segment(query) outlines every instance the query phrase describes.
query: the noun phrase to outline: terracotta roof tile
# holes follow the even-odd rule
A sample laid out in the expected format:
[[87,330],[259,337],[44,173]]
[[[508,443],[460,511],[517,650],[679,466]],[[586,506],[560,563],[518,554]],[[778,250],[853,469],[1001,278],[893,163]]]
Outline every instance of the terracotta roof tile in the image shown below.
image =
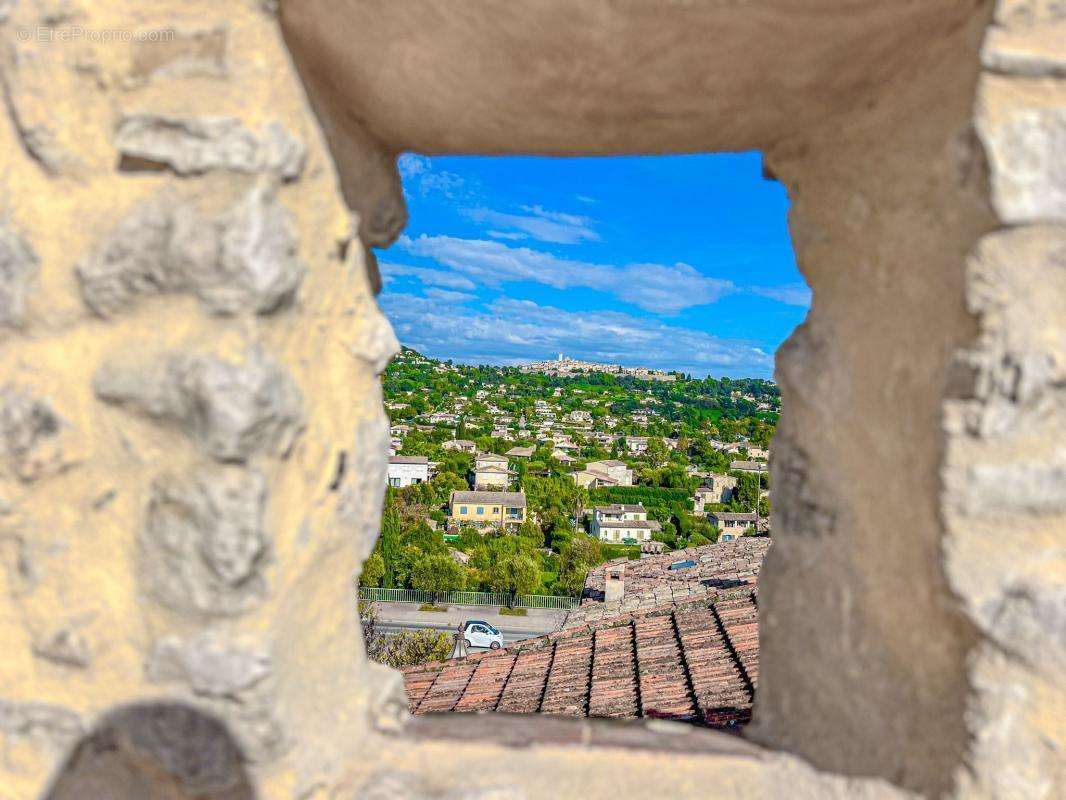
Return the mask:
[[412,712],[453,711],[537,712],[563,715],[605,717],[658,717],[687,721],[718,728],[733,728],[749,720],[758,667],[757,613],[752,586],[712,591],[697,599],[640,613],[623,614],[518,643],[503,650],[405,669],[405,684]]

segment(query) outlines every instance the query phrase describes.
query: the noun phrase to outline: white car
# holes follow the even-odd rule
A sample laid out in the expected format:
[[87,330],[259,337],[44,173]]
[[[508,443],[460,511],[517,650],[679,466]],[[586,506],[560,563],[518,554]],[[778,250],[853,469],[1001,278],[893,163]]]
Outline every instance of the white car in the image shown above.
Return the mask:
[[494,650],[502,647],[504,642],[502,633],[487,622],[474,620],[461,623],[460,629],[463,635],[467,647],[486,647]]

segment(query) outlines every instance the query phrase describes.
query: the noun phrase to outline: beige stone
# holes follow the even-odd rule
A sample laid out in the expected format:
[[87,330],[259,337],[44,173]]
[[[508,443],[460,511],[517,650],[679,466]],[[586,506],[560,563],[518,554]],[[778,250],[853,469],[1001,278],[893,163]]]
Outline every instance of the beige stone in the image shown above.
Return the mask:
[[[461,3],[311,0],[271,2],[0,2],[4,95],[0,218],[21,244],[0,252],[0,311],[16,321],[0,331],[0,504],[0,797],[120,796],[217,797],[324,798],[406,794],[424,798],[691,797],[1048,797],[1063,794],[1062,575],[1063,308],[1062,80],[1055,32],[1062,4],[1029,0],[999,3],[977,91],[990,4],[885,0],[748,3],[471,0]],[[589,154],[751,149],[765,151],[768,171],[788,186],[797,259],[814,293],[812,313],[777,356],[785,409],[774,457],[776,543],[760,579],[761,675],[754,722],[746,741],[676,724],[465,716],[410,719],[397,673],[366,662],[358,635],[351,584],[377,533],[389,436],[377,377],[398,345],[373,299],[372,247],[392,242],[407,220],[394,159],[399,152]],[[234,417],[190,418],[163,381],[133,393],[125,365],[183,354],[236,366],[260,352],[300,397],[300,424],[262,444],[228,436],[257,421],[260,379],[221,381],[249,403]],[[60,31],[134,30],[139,41],[19,37],[19,30]],[[108,390],[92,379],[116,365],[127,375]]]
[[1058,221],[1066,220],[1066,84],[1050,79],[1008,78],[987,74],[982,80],[975,123],[987,153],[992,175],[992,199],[997,213],[1004,222],[1011,224]]

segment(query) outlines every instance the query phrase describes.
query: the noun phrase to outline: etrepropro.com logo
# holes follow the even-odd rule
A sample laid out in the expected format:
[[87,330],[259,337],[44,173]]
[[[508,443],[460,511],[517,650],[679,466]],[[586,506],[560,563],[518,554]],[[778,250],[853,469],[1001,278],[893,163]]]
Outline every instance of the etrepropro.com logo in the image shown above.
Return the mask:
[[164,42],[174,40],[176,32],[172,29],[97,28],[75,25],[67,26],[18,26],[16,33],[18,40],[24,42],[33,41],[45,43],[62,43],[85,42],[101,43],[120,42]]

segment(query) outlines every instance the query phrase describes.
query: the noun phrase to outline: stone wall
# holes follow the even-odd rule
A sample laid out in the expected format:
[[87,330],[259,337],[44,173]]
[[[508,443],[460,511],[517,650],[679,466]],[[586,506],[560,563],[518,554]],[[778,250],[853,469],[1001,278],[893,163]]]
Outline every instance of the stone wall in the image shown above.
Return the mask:
[[[989,3],[814,0],[752,4],[546,0],[542,3],[308,0],[273,2],[0,1],[5,106],[0,231],[0,773],[0,799],[38,797],[58,771],[55,797],[86,796],[102,777],[120,776],[129,798],[160,773],[159,795],[275,798],[902,797],[906,794],[1046,798],[1062,792],[1064,628],[1062,612],[1064,337],[1063,18],[1059,3],[1025,0]],[[760,147],[794,202],[789,225],[815,304],[778,359],[785,411],[775,451],[775,544],[761,577],[762,675],[751,742],[662,722],[620,726],[600,722],[459,715],[410,719],[396,675],[365,661],[354,618],[352,579],[376,537],[388,442],[377,377],[397,343],[373,301],[377,273],[365,248],[391,242],[406,220],[394,160],[397,152],[593,154],[719,150]],[[993,522],[1003,512],[1020,519],[1018,535],[1003,539]]]
[[[978,91],[975,125],[989,160],[991,199],[1000,228],[976,242],[968,260],[966,299],[981,328],[973,343],[958,354],[958,371],[967,378],[946,408],[947,451],[943,468],[942,510],[948,531],[943,550],[948,577],[980,639],[968,661],[971,689],[966,720],[971,746],[955,777],[962,793],[992,797],[1054,797],[1066,792],[1066,701],[1062,677],[1066,672],[1066,321],[1066,7],[1046,0],[1001,0],[980,54],[983,70]],[[997,520],[1010,520],[1010,533],[1004,536]]]
[[336,172],[267,3],[26,1],[2,8],[4,112],[0,121],[3,161],[0,218],[0,658],[0,798],[34,798],[73,740],[119,703],[155,698],[194,705],[226,723],[268,795],[289,796],[297,764],[307,781],[346,762],[351,743],[332,732],[360,716],[369,686],[353,609],[352,578],[373,540],[384,483],[387,430],[377,375],[397,345],[371,296],[353,218],[340,198]]

